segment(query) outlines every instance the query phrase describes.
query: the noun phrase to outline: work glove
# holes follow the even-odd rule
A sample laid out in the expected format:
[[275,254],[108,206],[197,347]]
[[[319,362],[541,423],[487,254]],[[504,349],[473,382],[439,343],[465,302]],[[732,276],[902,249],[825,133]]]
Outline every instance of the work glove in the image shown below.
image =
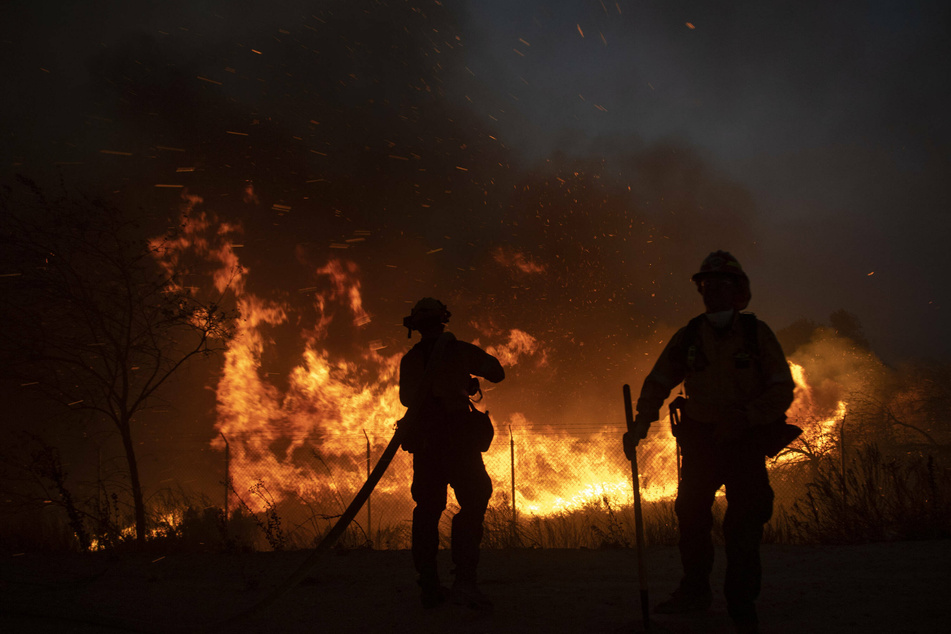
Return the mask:
[[480,380],[476,377],[470,376],[467,386],[467,392],[468,396],[472,397],[477,393],[481,391]]
[[628,431],[623,434],[622,441],[625,455],[628,460],[632,460],[636,455],[636,449],[640,441],[646,437],[651,422],[642,416],[635,417],[633,427]]

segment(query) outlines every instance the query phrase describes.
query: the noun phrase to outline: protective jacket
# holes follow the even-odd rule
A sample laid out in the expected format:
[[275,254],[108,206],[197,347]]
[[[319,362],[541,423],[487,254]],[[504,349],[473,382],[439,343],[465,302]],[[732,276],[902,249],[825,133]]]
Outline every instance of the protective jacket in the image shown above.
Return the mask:
[[443,436],[452,431],[451,421],[469,409],[469,380],[472,375],[484,378],[492,382],[498,382],[504,379],[504,371],[498,359],[473,344],[457,340],[451,333],[445,332],[436,337],[427,337],[418,342],[401,360],[399,388],[400,400],[404,406],[411,407],[423,382],[427,364],[439,339],[446,338],[446,343],[435,371],[429,394],[424,400],[416,422],[414,432],[422,436]]
[[[750,315],[735,313],[730,323],[723,329],[715,328],[706,317],[698,321],[699,326],[682,328],[672,337],[644,382],[637,404],[638,419],[653,421],[659,419],[659,410],[673,388],[683,382],[687,399],[683,413],[685,419],[707,424],[738,423],[747,426],[767,425],[781,419],[792,402],[795,384],[781,347],[772,331],[766,324]],[[755,341],[744,330],[743,319],[755,320]]]

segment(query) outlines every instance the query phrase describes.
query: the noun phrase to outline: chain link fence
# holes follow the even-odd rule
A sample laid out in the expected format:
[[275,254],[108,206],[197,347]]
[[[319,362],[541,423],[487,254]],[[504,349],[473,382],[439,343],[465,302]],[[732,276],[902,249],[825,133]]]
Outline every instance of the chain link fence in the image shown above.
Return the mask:
[[[152,474],[146,482],[152,515],[173,526],[188,514],[216,512],[227,519],[225,526],[260,548],[309,547],[329,530],[362,485],[389,440],[365,434],[333,437],[334,452],[322,451],[319,440],[274,439],[268,456],[246,451],[248,438],[234,437],[215,441],[183,439],[174,446],[150,451],[141,460],[143,471]],[[624,427],[620,424],[555,429],[526,426],[497,426],[495,441],[483,460],[495,486],[486,521],[486,546],[585,547],[633,545],[633,477],[620,442]],[[412,456],[400,450],[342,541],[348,547],[408,548],[413,505],[410,494]],[[676,446],[668,431],[659,424],[639,447],[640,491],[644,503],[647,543],[673,543],[676,539],[676,522],[673,511],[678,475]],[[805,462],[787,462],[771,461],[771,477],[776,494],[777,520],[803,493],[810,466]],[[447,522],[457,507],[449,487]],[[721,493],[714,511],[721,514],[725,504]],[[776,527],[771,534],[782,540],[782,529]]]

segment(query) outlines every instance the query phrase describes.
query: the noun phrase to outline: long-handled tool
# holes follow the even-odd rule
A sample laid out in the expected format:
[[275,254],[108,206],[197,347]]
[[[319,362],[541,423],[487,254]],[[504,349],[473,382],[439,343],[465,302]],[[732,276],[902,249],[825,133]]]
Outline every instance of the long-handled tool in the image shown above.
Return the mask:
[[[645,630],[650,630],[650,623],[648,589],[645,569],[644,554],[645,546],[639,480],[639,473],[635,448],[631,453],[630,460],[631,460],[634,496],[634,507],[636,538],[636,554],[640,593],[640,602],[643,621]],[[628,432],[634,432],[634,420],[630,386],[626,383],[623,388],[626,422]]]

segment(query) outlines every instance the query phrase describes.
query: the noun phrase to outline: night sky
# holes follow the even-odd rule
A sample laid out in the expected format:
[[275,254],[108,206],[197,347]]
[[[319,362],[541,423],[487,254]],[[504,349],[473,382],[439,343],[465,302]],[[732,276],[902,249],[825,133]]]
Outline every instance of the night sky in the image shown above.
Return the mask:
[[176,212],[183,191],[203,197],[206,210],[244,227],[242,260],[255,274],[253,291],[285,298],[314,283],[314,271],[335,256],[359,266],[367,312],[375,317],[364,338],[406,346],[398,321],[417,297],[436,294],[450,304],[466,336],[517,327],[588,365],[609,368],[591,380],[645,372],[662,339],[702,308],[688,277],[711,249],[730,249],[752,277],[753,310],[778,330],[803,317],[824,323],[839,308],[857,314],[876,353],[889,364],[924,355],[946,360],[951,344],[943,315],[951,304],[947,281],[949,224],[949,4],[941,2],[643,2],[603,0],[436,2],[171,1],[12,2],[0,9],[3,90],[0,157],[5,183],[14,173],[104,196],[163,227]]

